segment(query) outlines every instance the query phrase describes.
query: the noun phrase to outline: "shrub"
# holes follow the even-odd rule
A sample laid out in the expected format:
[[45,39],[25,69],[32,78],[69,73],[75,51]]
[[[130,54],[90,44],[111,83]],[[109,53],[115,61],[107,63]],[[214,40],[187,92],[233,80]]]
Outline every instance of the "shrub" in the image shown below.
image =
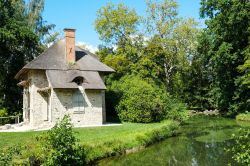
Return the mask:
[[181,122],[186,121],[188,118],[188,112],[186,106],[182,103],[176,99],[174,98],[168,97],[170,96],[163,95],[164,107],[164,118],[166,119],[170,119],[175,120]]
[[69,116],[64,116],[64,118],[52,128],[52,129],[40,136],[36,137],[37,142],[33,142],[27,145],[23,146],[14,146],[7,149],[0,150],[0,165],[42,165],[52,166],[57,165],[57,166],[66,165],[85,165],[86,161],[84,148],[77,143],[78,140],[75,138]]
[[120,95],[119,101],[117,107],[116,105],[116,110],[118,113],[119,118],[123,121],[134,122],[146,123],[159,121],[167,118],[177,120],[183,121],[187,115],[185,112],[186,109],[185,106],[176,100],[172,99],[170,95],[169,95],[163,90],[158,87],[154,84],[147,81],[143,80],[139,77],[135,76],[126,76],[116,82],[114,82],[111,89],[115,92]]
[[230,152],[233,153],[233,157],[232,158],[237,162],[241,164],[248,165],[250,164],[250,130],[248,129],[244,129],[246,130],[241,130],[238,136],[234,135],[232,136],[234,141],[234,146],[226,150]]
[[76,142],[77,141],[74,135],[74,133],[72,129],[72,123],[71,125],[69,116],[64,116],[64,118],[50,130],[48,131],[46,136],[44,138],[44,145],[45,151],[49,152],[47,158],[48,159],[44,162],[47,163],[44,165],[83,165],[85,162],[85,155],[83,147],[79,146]]
[[[1,110],[0,108],[0,117],[7,117],[8,116],[8,112],[6,108],[2,108]],[[5,118],[7,119],[0,119],[0,125],[3,125],[9,122],[9,119]]]
[[245,121],[250,121],[250,113],[248,112],[244,113],[242,113],[236,116],[236,120]]
[[15,145],[17,146],[10,147],[6,149],[1,149],[0,152],[0,165],[2,166],[17,165],[17,163],[15,162],[15,158],[16,160],[18,155],[19,157],[21,154],[21,150],[22,152],[23,147],[19,145]]
[[117,83],[115,88],[122,92],[122,95],[120,100],[117,106],[116,107],[119,117],[122,121],[137,122],[141,122],[146,123],[156,121],[158,121],[160,117],[162,109],[159,107],[161,107],[161,103],[159,94],[157,92],[157,88],[145,81],[137,77],[124,77]]

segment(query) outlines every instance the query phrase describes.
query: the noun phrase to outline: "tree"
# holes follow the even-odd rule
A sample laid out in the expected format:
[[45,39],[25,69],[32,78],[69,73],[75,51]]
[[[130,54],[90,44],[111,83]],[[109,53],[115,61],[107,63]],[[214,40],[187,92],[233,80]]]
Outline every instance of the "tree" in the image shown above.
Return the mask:
[[153,42],[161,44],[159,45],[161,46],[165,53],[161,54],[164,56],[162,63],[163,61],[164,72],[165,76],[165,80],[166,86],[169,91],[170,87],[170,81],[173,70],[174,70],[177,58],[176,53],[177,55],[177,49],[173,40],[171,40],[173,36],[174,30],[175,27],[178,21],[177,18],[177,5],[176,1],[172,0],[168,1],[169,0],[165,0],[161,3],[159,3],[152,1],[147,1],[147,10],[148,16],[146,20],[147,30],[150,36],[153,36]]
[[[1,100],[0,107],[4,107],[8,109],[9,113],[20,112],[22,107],[22,102],[21,89],[17,87],[17,80],[13,80],[15,75],[27,62],[31,60],[41,52],[43,48],[41,41],[41,36],[36,33],[45,26],[40,16],[43,8],[40,4],[43,4],[43,0],[37,1],[39,0],[30,1],[30,4],[33,4],[32,9],[26,5],[24,1],[20,0],[0,0],[0,41],[0,65],[2,66],[0,69],[0,102]],[[45,31],[42,32],[45,34]]]
[[95,27],[96,31],[100,34],[100,39],[108,43],[124,46],[127,41],[128,40],[129,40],[131,36],[135,34],[137,27],[140,18],[139,17],[134,10],[129,9],[128,7],[123,4],[119,4],[117,5],[110,3],[108,3],[108,4],[97,11],[97,18],[95,21]]
[[240,77],[238,81],[239,81],[241,85],[245,86],[245,85],[249,86],[247,87],[250,88],[250,44],[249,44],[247,49],[244,52],[245,56],[245,60],[244,64],[239,66],[238,68],[241,73],[243,73],[243,76]]
[[[106,77],[106,81],[108,90],[114,80],[118,80],[127,75],[134,75],[139,77],[146,81],[153,81],[158,87],[165,88],[165,92],[168,92],[177,97],[183,98],[186,88],[185,83],[188,79],[187,74],[189,70],[192,57],[196,54],[196,49],[197,45],[196,38],[199,31],[196,27],[197,23],[192,19],[183,19],[178,17],[176,0],[165,0],[159,2],[151,1],[147,1],[147,17],[145,18],[138,16],[135,11],[130,9],[122,4],[115,5],[111,4],[101,8],[98,12],[97,20],[95,22],[96,29],[102,39],[106,45],[102,46],[98,53],[102,61],[115,69],[116,73]],[[108,99],[112,99],[113,94],[110,90],[106,97]],[[145,21],[146,33],[144,32],[140,25]],[[115,104],[111,101],[107,101],[109,106]],[[112,96],[108,96],[110,93]]]
[[189,105],[189,107],[199,109],[199,110],[212,109],[217,108],[214,100],[213,99],[210,89],[211,85],[213,81],[212,68],[210,64],[208,52],[212,43],[211,37],[207,34],[206,30],[203,30],[198,36],[198,40],[197,53],[192,57],[192,61],[188,75],[188,81],[186,82],[187,86],[186,94],[187,96],[186,101]]
[[234,114],[239,111],[248,110],[250,106],[248,101],[249,97],[249,90],[246,85],[240,84],[237,80],[243,75],[238,71],[238,66],[244,64],[244,57],[246,57],[246,53],[245,51],[248,46],[249,32],[249,20],[250,16],[249,12],[250,6],[250,2],[247,0],[231,0],[227,1],[221,0],[217,1],[211,0],[202,0],[201,3],[200,15],[204,18],[207,18],[206,23],[207,27],[205,33],[206,31],[210,44],[209,49],[204,53],[207,54],[209,68],[213,69],[211,70],[212,82],[212,87],[210,91],[213,95],[213,99],[220,110],[229,110]]
[[151,37],[148,45],[156,45],[155,42],[159,45],[157,50],[154,51],[157,58],[158,64],[163,72],[161,77],[161,81],[165,83],[166,90],[171,93],[182,98],[180,95],[184,93],[185,86],[184,83],[186,82],[185,78],[185,74],[187,73],[190,66],[190,62],[196,51],[197,41],[196,43],[197,34],[199,33],[197,27],[196,29],[197,23],[192,19],[183,19],[178,17],[177,8],[178,6],[175,0],[165,0],[161,2],[147,1],[147,11],[148,15],[145,22],[146,22],[147,32]]

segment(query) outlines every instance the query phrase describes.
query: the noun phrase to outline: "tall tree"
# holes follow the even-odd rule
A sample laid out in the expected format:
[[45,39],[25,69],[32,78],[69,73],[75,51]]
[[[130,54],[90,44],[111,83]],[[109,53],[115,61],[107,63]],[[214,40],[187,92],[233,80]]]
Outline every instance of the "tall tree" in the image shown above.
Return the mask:
[[178,6],[176,0],[165,0],[158,2],[150,0],[152,1],[147,1],[147,12],[146,25],[149,36],[151,36],[150,42],[159,44],[160,52],[155,54],[162,56],[160,58],[160,67],[164,73],[164,77],[161,77],[162,81],[165,82],[166,89],[173,94],[177,95],[183,93],[184,82],[182,79],[184,78],[184,74],[190,66],[190,60],[195,53],[197,43],[196,41],[196,37],[198,33],[197,24],[193,19],[183,19],[179,17],[177,12]]
[[117,5],[116,5],[112,3],[108,3],[108,4],[97,11],[97,18],[95,21],[95,27],[100,36],[100,39],[106,42],[107,43],[118,45],[118,44],[123,45],[131,38],[131,36],[135,34],[137,29],[137,26],[139,22],[139,17],[134,10],[129,9],[128,7],[121,3]]
[[[31,24],[31,12],[28,7],[23,0],[0,0],[0,64],[1,66],[0,71],[1,78],[0,76],[0,107],[6,107],[10,113],[21,112],[22,102],[21,89],[17,87],[17,80],[14,79],[15,74],[24,66],[26,62],[32,60],[36,56],[42,51],[41,36],[37,35],[38,27],[43,27],[43,23],[39,23],[39,25],[36,23],[38,18],[34,18]],[[37,11],[36,15],[41,16],[41,6],[34,5],[32,11],[32,12]],[[43,0],[37,1],[36,2],[32,1],[30,3],[34,4],[38,3],[39,5]],[[40,16],[39,18],[40,22],[41,20]]]
[[[99,35],[101,40],[105,42],[106,47],[99,47],[103,49],[97,53],[102,56],[102,60],[107,64],[114,68],[117,72],[111,76],[118,78],[129,72],[130,65],[136,61],[137,54],[137,50],[134,46],[141,42],[137,41],[138,37],[138,26],[140,22],[140,18],[134,10],[129,8],[122,3],[116,4],[109,3],[97,11],[97,18],[95,21],[95,28]],[[107,48],[112,47],[109,49]]]
[[[248,0],[201,0],[201,6],[200,13],[202,18],[207,18],[206,23],[207,26],[206,31],[208,38],[210,41],[210,45],[209,49],[204,53],[208,55],[208,63],[210,68],[212,68],[212,72],[211,74],[213,78],[212,82],[212,86],[211,93],[213,93],[213,99],[220,110],[229,110],[233,113],[240,111],[249,110],[250,106],[249,100],[249,89],[247,89],[246,85],[239,84],[237,80],[242,74],[238,71],[238,66],[244,64],[244,58],[247,52],[245,51],[249,44],[249,35],[250,1]],[[201,45],[205,46],[205,43],[200,43]]]

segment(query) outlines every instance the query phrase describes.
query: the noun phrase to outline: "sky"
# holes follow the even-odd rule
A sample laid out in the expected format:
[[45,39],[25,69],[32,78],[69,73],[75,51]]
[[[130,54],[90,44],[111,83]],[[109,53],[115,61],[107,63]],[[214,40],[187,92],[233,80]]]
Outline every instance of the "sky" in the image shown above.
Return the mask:
[[[142,16],[145,15],[146,7],[145,0],[45,0],[45,6],[43,14],[44,19],[47,23],[56,25],[55,31],[58,31],[63,37],[63,28],[72,28],[76,29],[76,43],[81,44],[85,44],[91,51],[95,51],[98,45],[103,43],[99,39],[98,35],[94,27],[94,22],[96,18],[96,14],[97,10],[104,6],[109,2],[116,3],[114,4],[122,2],[130,8],[134,8],[138,14]],[[201,27],[205,22],[199,18],[199,14],[200,0],[177,0],[179,7],[179,15],[182,17],[191,17],[200,23]]]

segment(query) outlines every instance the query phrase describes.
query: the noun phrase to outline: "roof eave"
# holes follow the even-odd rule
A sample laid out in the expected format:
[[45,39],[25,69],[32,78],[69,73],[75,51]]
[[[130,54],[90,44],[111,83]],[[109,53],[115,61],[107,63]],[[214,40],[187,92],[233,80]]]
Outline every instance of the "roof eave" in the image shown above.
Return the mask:
[[21,75],[26,72],[27,72],[27,69],[23,68],[20,70],[19,71],[14,77],[16,80],[20,79]]

